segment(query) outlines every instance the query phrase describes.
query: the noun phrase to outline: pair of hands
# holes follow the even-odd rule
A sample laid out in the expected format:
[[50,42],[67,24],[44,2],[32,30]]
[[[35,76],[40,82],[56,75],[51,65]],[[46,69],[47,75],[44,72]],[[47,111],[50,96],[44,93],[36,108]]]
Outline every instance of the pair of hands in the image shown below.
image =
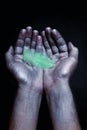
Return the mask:
[[[45,31],[42,31],[40,36],[39,33],[37,30],[33,30],[30,26],[25,29],[22,29],[19,34],[18,39],[14,50],[12,45],[6,53],[6,59],[7,65],[9,69],[13,74],[17,80],[19,85],[23,84],[23,86],[26,85],[32,86],[30,87],[35,90],[35,89],[42,93],[44,87],[47,93],[50,89],[54,87],[56,83],[58,83],[59,80],[64,80],[68,81],[76,66],[78,62],[78,50],[70,41],[67,45],[61,34],[56,29],[52,29],[49,27],[46,28]],[[51,68],[47,69],[44,69],[44,70],[35,66],[30,66],[32,65],[26,64],[23,60],[23,51],[29,48],[36,52],[41,52],[47,55],[52,59],[56,61],[55,65]]]

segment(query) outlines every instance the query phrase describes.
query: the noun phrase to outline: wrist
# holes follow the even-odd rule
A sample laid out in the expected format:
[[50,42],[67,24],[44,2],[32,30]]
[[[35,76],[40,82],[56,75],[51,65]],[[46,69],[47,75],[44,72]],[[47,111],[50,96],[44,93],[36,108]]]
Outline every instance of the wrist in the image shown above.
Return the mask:
[[47,95],[48,95],[53,92],[53,93],[58,94],[60,90],[61,91],[67,91],[69,87],[69,80],[67,79],[60,78],[56,80],[50,85],[52,86],[48,86],[46,87],[45,85],[45,91]]
[[40,86],[36,85],[38,86],[31,84],[33,83],[20,83],[18,84],[19,88],[17,89],[21,89],[20,90],[25,92],[25,91],[30,94],[38,95],[42,95],[43,89],[43,87],[39,85]]
[[58,86],[58,87],[61,86],[67,86],[69,83],[69,78],[57,78],[54,84]]

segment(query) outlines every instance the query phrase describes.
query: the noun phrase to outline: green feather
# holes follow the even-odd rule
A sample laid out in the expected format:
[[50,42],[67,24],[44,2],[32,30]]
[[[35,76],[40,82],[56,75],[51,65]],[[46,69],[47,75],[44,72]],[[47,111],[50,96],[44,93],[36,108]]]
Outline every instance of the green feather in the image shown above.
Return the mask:
[[46,55],[44,55],[40,53],[36,52],[34,53],[33,51],[29,50],[24,50],[23,54],[23,58],[26,63],[30,63],[30,64],[34,65],[43,69],[49,68],[54,66],[54,64],[55,64],[53,60],[52,60]]

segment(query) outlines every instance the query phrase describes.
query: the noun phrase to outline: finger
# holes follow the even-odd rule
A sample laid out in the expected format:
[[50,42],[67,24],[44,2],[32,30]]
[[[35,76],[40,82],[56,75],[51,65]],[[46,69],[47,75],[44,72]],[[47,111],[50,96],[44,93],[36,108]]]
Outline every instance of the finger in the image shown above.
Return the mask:
[[7,63],[11,63],[13,60],[14,51],[12,46],[11,45],[8,51],[7,51],[5,55],[6,61]]
[[42,37],[39,35],[38,34],[37,38],[36,51],[37,52],[43,53],[41,52],[43,51],[42,44]]
[[44,42],[44,46],[46,50],[49,49],[51,49],[46,37],[45,32],[46,31],[42,31],[41,33],[43,42]]
[[69,56],[74,58],[77,59],[78,59],[78,52],[79,54],[78,48],[74,46],[70,41],[68,45],[69,47]]
[[19,34],[18,39],[16,43],[15,50],[15,54],[22,54],[23,52],[24,41],[26,30],[24,29],[22,29]]
[[57,47],[58,47],[60,52],[67,52],[68,51],[67,46],[65,41],[62,37],[60,33],[55,29],[52,30],[52,35],[56,43]]
[[25,39],[25,43],[24,47],[26,48],[30,48],[31,41],[32,33],[32,27],[30,26],[29,25],[26,29]]
[[42,46],[43,51],[42,49],[42,51],[44,55],[46,55],[46,51],[43,45]]
[[45,49],[45,53],[46,52],[48,56],[52,56],[52,51],[50,47],[49,42],[47,40],[45,33],[45,31],[43,31],[41,32],[43,43]]
[[51,35],[51,33],[52,29],[49,27],[48,26],[45,30],[47,39],[51,47],[53,54],[54,54],[58,53],[58,49]]
[[37,38],[38,34],[38,32],[39,31],[35,30],[33,32],[31,44],[31,50],[34,51],[35,51]]

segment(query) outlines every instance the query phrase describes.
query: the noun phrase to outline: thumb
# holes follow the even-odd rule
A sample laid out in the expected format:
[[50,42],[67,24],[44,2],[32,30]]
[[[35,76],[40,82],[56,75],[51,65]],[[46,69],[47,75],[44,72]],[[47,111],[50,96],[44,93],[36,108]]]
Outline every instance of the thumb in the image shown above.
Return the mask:
[[78,48],[74,46],[71,42],[68,43],[69,51],[69,56],[76,59],[77,60],[78,60],[78,56],[79,52]]
[[13,61],[13,57],[14,51],[12,46],[11,45],[5,55],[6,62],[9,63]]

